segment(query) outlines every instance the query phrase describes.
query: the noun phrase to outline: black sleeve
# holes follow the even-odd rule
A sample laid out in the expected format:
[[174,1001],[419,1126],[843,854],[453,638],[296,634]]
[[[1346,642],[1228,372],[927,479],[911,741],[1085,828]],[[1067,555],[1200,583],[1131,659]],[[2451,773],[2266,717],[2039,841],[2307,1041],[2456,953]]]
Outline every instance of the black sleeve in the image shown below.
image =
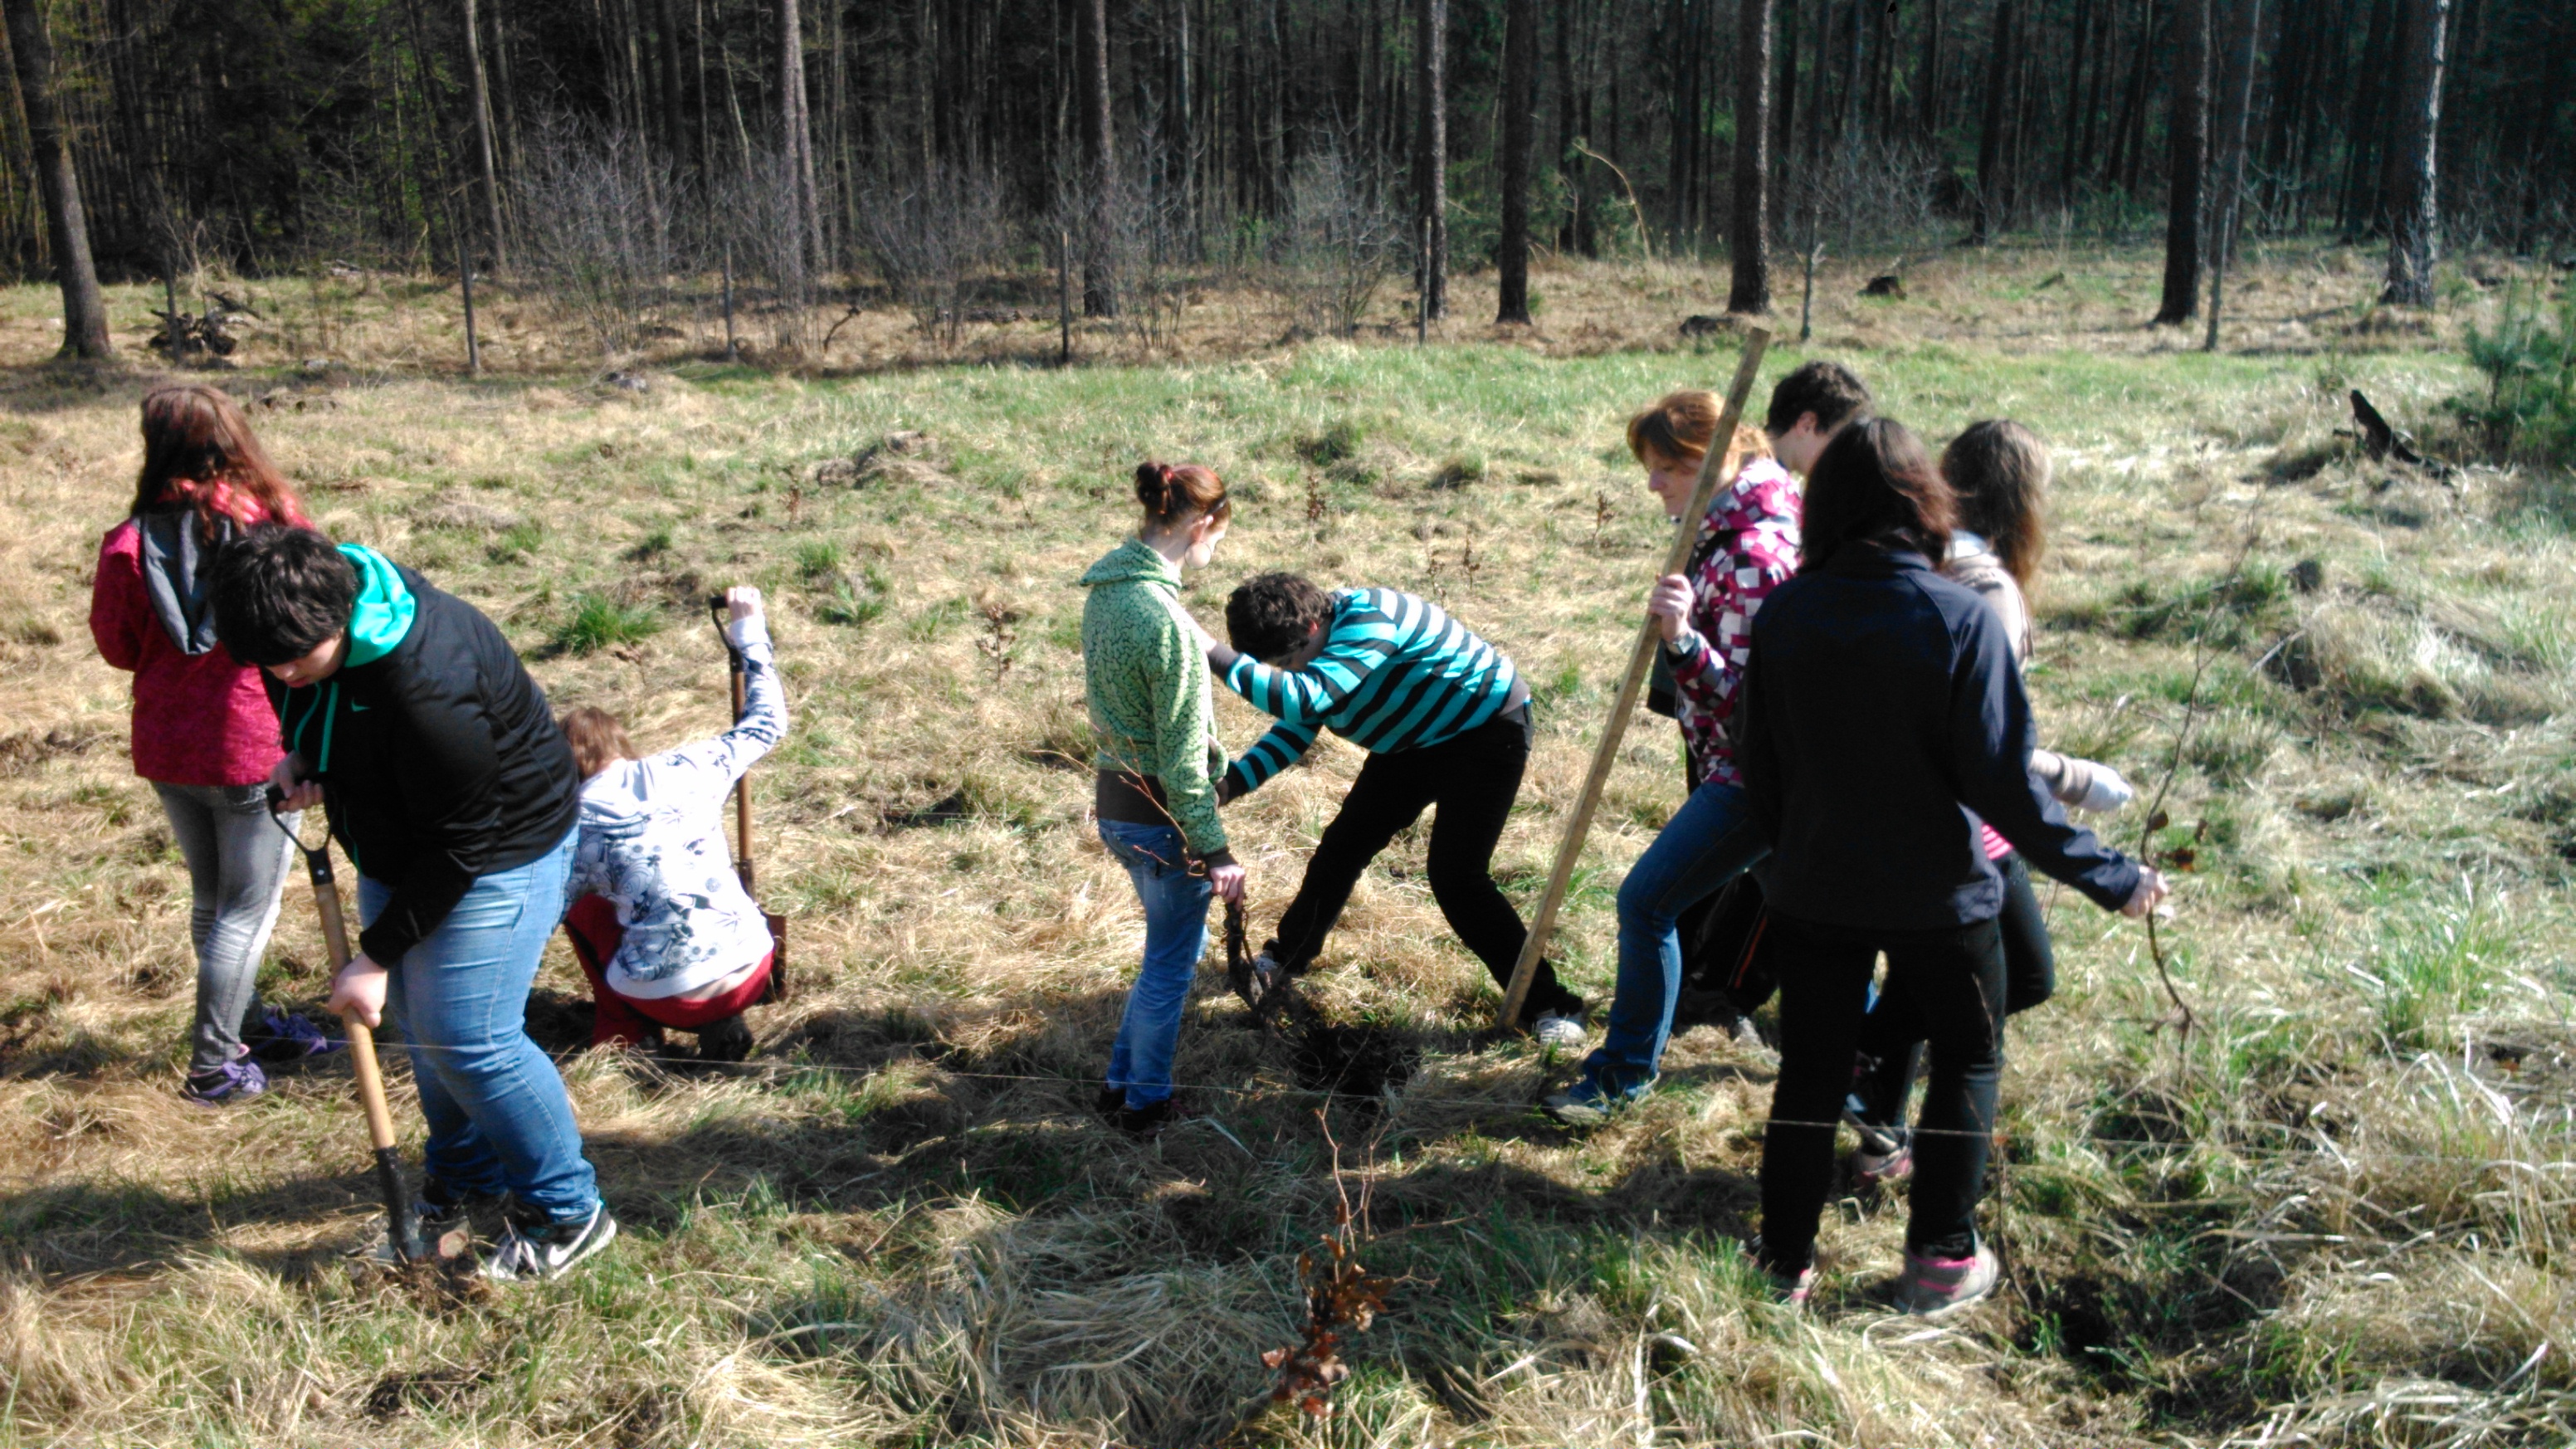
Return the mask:
[[2066,819],[2061,807],[2027,769],[2035,733],[2025,689],[1999,618],[1982,604],[1953,627],[1954,649],[1951,726],[1953,759],[1961,800],[2021,852],[2031,866],[2078,889],[2106,910],[2120,910],[2134,893],[2142,874],[2138,865]]
[[374,962],[390,966],[438,927],[483,871],[489,847],[501,832],[500,759],[480,672],[469,663],[455,670],[423,670],[407,683],[401,701],[412,758],[400,773],[398,788],[416,847],[381,913],[361,934],[361,947]]

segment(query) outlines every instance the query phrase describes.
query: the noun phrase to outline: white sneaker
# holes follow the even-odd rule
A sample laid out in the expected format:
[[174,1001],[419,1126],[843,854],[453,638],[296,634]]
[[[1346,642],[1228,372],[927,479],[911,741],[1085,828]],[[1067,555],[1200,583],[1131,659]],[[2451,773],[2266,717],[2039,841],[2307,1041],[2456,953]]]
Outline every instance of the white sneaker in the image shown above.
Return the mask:
[[602,1204],[586,1220],[556,1223],[526,1223],[510,1221],[493,1253],[483,1263],[484,1276],[498,1282],[537,1281],[560,1277],[577,1263],[601,1250],[616,1236],[617,1226]]
[[1568,1052],[1580,1050],[1588,1039],[1587,1030],[1581,1018],[1552,1014],[1540,1014],[1533,1027],[1532,1035],[1540,1045],[1555,1051]]

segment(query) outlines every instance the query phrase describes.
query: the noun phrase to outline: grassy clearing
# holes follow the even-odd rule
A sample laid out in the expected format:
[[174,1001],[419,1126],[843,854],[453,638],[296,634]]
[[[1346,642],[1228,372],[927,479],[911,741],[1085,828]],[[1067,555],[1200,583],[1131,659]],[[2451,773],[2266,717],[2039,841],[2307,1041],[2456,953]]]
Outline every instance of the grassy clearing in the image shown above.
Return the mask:
[[[2319,254],[2256,273],[2248,325],[2284,329],[2341,285],[2334,335],[2253,355],[2149,354],[2156,337],[2107,321],[2153,273],[2141,257],[2104,258],[2100,285],[2044,287],[2045,251],[1924,280],[1902,313],[1837,302],[1822,336],[1927,435],[2010,412],[2057,445],[2062,479],[2033,686],[2052,740],[2158,784],[2202,679],[2169,810],[2199,850],[2172,961],[2204,1029],[2177,1042],[2138,933],[2069,899],[2056,907],[2063,997],[2018,1028],[1992,1226],[2014,1267],[2004,1299],[1934,1331],[1885,1313],[1902,1214],[1855,1198],[1828,1218],[1821,1308],[1802,1321],[1766,1305],[1731,1248],[1749,1225],[1768,1068],[1701,1033],[1677,1039],[1666,1093],[1588,1141],[1547,1126],[1530,1104],[1568,1065],[1473,1041],[1494,995],[1429,901],[1416,831],[1362,882],[1314,994],[1393,1068],[1382,1090],[1316,1111],[1323,1066],[1251,1035],[1212,975],[1185,1028],[1180,1068],[1207,1117],[1139,1151],[1084,1112],[1142,932],[1125,882],[1086,830],[1076,574],[1126,526],[1126,474],[1142,455],[1208,461],[1243,499],[1233,536],[1192,602],[1208,618],[1237,578],[1272,566],[1423,591],[1505,647],[1540,685],[1541,744],[1498,866],[1524,900],[1538,891],[1662,532],[1616,440],[1624,413],[1673,385],[1722,378],[1732,357],[1651,350],[1708,279],[1676,270],[1556,274],[1541,339],[1432,348],[1317,344],[1158,367],[959,366],[808,378],[681,361],[640,395],[538,370],[474,384],[406,376],[247,374],[267,440],[330,528],[411,562],[501,620],[558,703],[614,708],[649,746],[719,728],[726,684],[702,598],[737,580],[772,591],[797,731],[759,783],[766,894],[795,917],[798,1000],[758,1013],[758,1071],[734,1079],[589,1056],[565,1067],[626,1241],[573,1283],[475,1302],[411,1293],[346,1265],[375,1224],[361,1128],[339,1071],[295,1077],[248,1111],[192,1113],[173,1097],[190,992],[184,879],[151,798],[121,757],[125,691],[81,633],[92,548],[131,486],[133,380],[13,373],[0,397],[0,849],[0,1358],[0,1443],[1737,1443],[1784,1436],[1845,1443],[2556,1443],[2576,1400],[2569,861],[2576,858],[2575,544],[2546,475],[2471,471],[2447,483],[2366,463],[2335,435],[2346,385],[2417,421],[2471,376],[2459,360],[2359,326],[2369,282]],[[1326,1126],[1375,1233],[1362,1256],[1405,1282],[1322,1427],[1264,1410],[1259,1351],[1294,1339],[1297,1257],[1337,1200]],[[1564,952],[1578,988],[1607,996],[1615,883],[1679,798],[1670,734],[1637,729],[1570,900]],[[1266,925],[1359,761],[1333,743],[1230,813]],[[318,998],[322,958],[309,907],[291,899],[269,972],[278,994]],[[580,976],[557,948],[534,1017],[559,1031]],[[1239,747],[1259,726],[1229,701],[1219,723]]]

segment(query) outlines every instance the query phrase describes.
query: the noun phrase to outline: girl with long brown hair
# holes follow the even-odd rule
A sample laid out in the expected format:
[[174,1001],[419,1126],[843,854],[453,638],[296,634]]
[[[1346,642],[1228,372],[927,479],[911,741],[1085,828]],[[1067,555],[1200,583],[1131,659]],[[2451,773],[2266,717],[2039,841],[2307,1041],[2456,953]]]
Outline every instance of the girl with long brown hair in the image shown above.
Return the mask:
[[1957,524],[1956,498],[1914,435],[1891,420],[1855,421],[1824,448],[1808,481],[1802,566],[1753,620],[1738,757],[1751,810],[1772,846],[1765,890],[1780,984],[1781,1065],[1763,1148],[1760,1261],[1792,1303],[1803,1301],[1812,1283],[1817,1226],[1831,1181],[1833,1148],[1879,953],[1889,959],[1882,999],[1918,1021],[1932,1051],[1897,1303],[1903,1311],[1936,1314],[1989,1294],[2001,1269],[1974,1227],[1997,1105],[2007,973],[1997,918],[2005,897],[2004,877],[1979,843],[1979,823],[1991,825],[2038,869],[2072,885],[2103,908],[2141,917],[2164,896],[2162,878],[2072,825],[2030,768],[2031,712],[2004,623],[1976,592],[1936,572]]
[[237,534],[270,523],[303,524],[303,507],[229,395],[206,384],[174,384],[147,393],[140,408],[144,455],[128,517],[102,540],[93,592],[90,629],[106,662],[134,674],[130,751],[136,773],[152,783],[189,868],[192,887],[191,932],[199,970],[184,1096],[203,1105],[239,1101],[266,1089],[261,1056],[275,1062],[339,1046],[302,1015],[254,1008],[257,970],[275,919],[291,850],[267,819],[264,785],[281,752],[277,721],[257,670],[235,660],[216,637],[208,586],[214,552]]

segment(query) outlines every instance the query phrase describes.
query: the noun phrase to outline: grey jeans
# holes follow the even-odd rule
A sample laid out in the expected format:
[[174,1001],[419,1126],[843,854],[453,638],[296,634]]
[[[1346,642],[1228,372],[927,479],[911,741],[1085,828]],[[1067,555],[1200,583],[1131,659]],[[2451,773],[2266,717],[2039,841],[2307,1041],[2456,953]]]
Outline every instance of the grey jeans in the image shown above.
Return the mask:
[[192,880],[191,934],[198,965],[195,1017],[191,1034],[191,1073],[204,1073],[229,1064],[242,1054],[242,1023],[254,1004],[257,972],[274,926],[291,860],[291,845],[270,820],[262,786],[185,786],[153,782]]

